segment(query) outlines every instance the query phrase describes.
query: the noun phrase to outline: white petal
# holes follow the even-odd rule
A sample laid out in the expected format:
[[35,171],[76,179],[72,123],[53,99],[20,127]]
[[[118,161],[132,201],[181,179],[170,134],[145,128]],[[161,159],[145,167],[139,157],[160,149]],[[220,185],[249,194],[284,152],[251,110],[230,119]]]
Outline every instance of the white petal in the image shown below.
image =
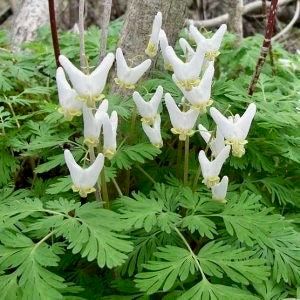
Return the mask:
[[152,31],[150,39],[156,46],[158,46],[159,40],[159,34],[161,29],[162,23],[162,16],[161,12],[158,12],[155,17],[153,22]]
[[224,137],[221,133],[221,132],[217,126],[216,137],[213,141],[211,145],[212,155],[215,157],[226,147]]
[[186,58],[186,62],[189,62],[192,58],[194,56],[195,52],[194,50],[186,40],[187,39],[181,38],[180,37],[179,42],[180,46],[183,51],[184,54]]
[[190,33],[192,37],[195,41],[197,45],[203,45],[205,48],[206,43],[206,39],[193,24],[190,24],[189,29],[189,33]]
[[211,171],[213,176],[218,176],[220,172],[222,167],[226,160],[229,156],[230,150],[230,146],[228,145],[225,147],[224,147],[214,160],[210,163],[212,163],[211,167]]
[[108,105],[108,100],[106,99],[104,99],[99,106],[95,114],[95,119],[99,119],[102,112],[103,112],[107,113],[109,104]]
[[166,47],[170,46],[169,45],[167,37],[165,31],[161,29],[159,35],[160,48],[161,48],[164,58],[165,60],[165,53]]
[[86,75],[77,68],[70,62],[68,58],[63,55],[59,55],[59,61],[62,66],[67,74],[72,84],[74,89],[76,90],[79,95],[89,95],[90,93],[87,83],[88,80]]
[[142,123],[142,126],[145,133],[149,139],[152,144],[156,145],[160,145],[163,143],[161,135],[161,128],[160,130],[161,120],[160,115],[157,115],[155,119],[153,127],[152,127],[145,123]]
[[224,176],[220,182],[220,183],[216,185],[211,188],[212,192],[213,199],[220,201],[224,201],[226,197],[228,185],[228,181],[229,181],[227,176]]
[[101,171],[104,165],[104,157],[102,153],[99,153],[96,159],[93,164],[86,169],[83,170],[83,172],[81,180],[83,184],[83,187],[88,186],[86,187],[91,187],[95,185],[97,181]]
[[243,135],[238,138],[244,139],[247,137],[251,124],[256,112],[256,107],[255,103],[251,103],[243,115],[234,125],[241,129],[242,134]]
[[117,70],[117,75],[120,80],[125,83],[131,84],[135,84],[143,75],[149,68],[151,64],[151,60],[149,59],[146,60],[140,64],[133,68],[128,67],[122,51],[119,47],[116,52]]
[[56,72],[56,79],[58,91],[59,101],[61,106],[66,108],[75,109],[80,109],[81,111],[82,105],[81,101],[76,100],[77,94],[75,90],[71,88],[71,87],[66,78],[65,75],[64,71],[62,67],[59,67]]
[[221,45],[222,40],[227,30],[227,26],[226,24],[222,24],[210,40],[211,40],[211,47],[213,47],[212,51],[218,51]]
[[211,163],[207,158],[205,153],[202,149],[199,153],[198,158],[200,165],[203,177],[205,178],[209,176],[211,176],[210,173]]
[[146,102],[140,94],[136,91],[133,94],[133,101],[135,102],[137,109],[139,113],[142,117],[151,117],[153,116],[153,112],[151,103],[150,102]]
[[163,95],[163,88],[162,86],[158,86],[156,90],[154,95],[153,96],[150,101],[154,113],[157,114],[158,108],[161,102]]
[[65,150],[64,151],[64,155],[65,161],[70,172],[70,174],[72,181],[75,184],[73,185],[79,186],[80,182],[80,178],[82,170],[82,169],[76,162],[71,152],[67,149]]
[[202,137],[205,141],[207,143],[208,143],[211,137],[211,134],[203,125],[199,124],[198,127],[199,132]]
[[235,128],[234,124],[219,112],[216,108],[212,107],[211,109],[210,107],[210,112],[211,116],[220,130],[225,139],[230,139],[235,138],[235,133],[234,135],[235,129]]
[[108,53],[104,58],[97,68],[88,76],[89,78],[90,89],[91,89],[93,94],[95,95],[100,94],[103,90],[105,86],[107,79],[108,74],[113,64],[115,58],[113,53]]
[[89,108],[84,105],[83,107],[83,111],[84,131],[84,135],[85,139],[91,138],[96,139],[98,139],[100,134],[101,127],[100,123],[94,116],[91,108]]
[[101,119],[103,126],[104,146],[103,144],[105,150],[106,149],[115,150],[117,145],[116,138],[116,134],[118,122],[118,118],[117,113],[113,111],[110,118],[109,117],[107,113],[103,113]]

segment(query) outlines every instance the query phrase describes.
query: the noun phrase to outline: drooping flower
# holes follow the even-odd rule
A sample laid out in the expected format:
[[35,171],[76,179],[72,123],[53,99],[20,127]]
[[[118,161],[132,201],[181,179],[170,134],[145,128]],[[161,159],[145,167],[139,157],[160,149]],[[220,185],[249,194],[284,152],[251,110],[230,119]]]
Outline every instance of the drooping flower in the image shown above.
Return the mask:
[[64,155],[65,161],[70,172],[71,177],[73,184],[72,188],[74,192],[79,192],[81,197],[87,197],[87,194],[91,193],[95,191],[94,187],[98,179],[100,173],[104,165],[104,158],[103,154],[99,153],[96,159],[88,168],[84,169],[79,166],[76,162],[72,154],[69,150],[65,150]]
[[195,131],[193,129],[197,120],[199,113],[199,111],[192,109],[187,110],[189,111],[184,112],[179,109],[171,95],[168,92],[165,96],[165,101],[173,128],[172,127],[171,132],[174,134],[178,134],[179,136],[179,140],[181,141],[185,141],[187,136],[191,136],[193,135]]
[[139,93],[135,91],[133,94],[133,99],[137,107],[139,113],[142,117],[141,121],[150,125],[152,125],[157,114],[158,108],[163,96],[163,88],[159,85],[157,89],[150,101],[145,101]]
[[195,41],[198,46],[201,45],[205,50],[205,58],[210,61],[214,61],[214,60],[219,54],[219,49],[221,45],[222,40],[227,29],[227,28],[226,24],[222,24],[219,28],[214,34],[211,38],[206,39],[192,23],[189,28],[190,33],[192,37]]
[[58,111],[63,114],[65,118],[69,121],[71,121],[72,120],[74,116],[80,116],[82,113],[82,102],[78,101],[77,98],[78,95],[74,89],[72,89],[65,76],[65,75],[64,71],[62,67],[59,67],[56,72],[56,80],[57,84],[60,107]]
[[210,188],[214,186],[220,182],[219,174],[224,163],[229,156],[230,150],[230,146],[228,145],[222,149],[220,153],[216,156],[214,160],[210,161],[207,158],[205,152],[201,150],[198,157],[202,172],[202,174],[204,178],[202,182],[208,187]]
[[166,50],[169,45],[167,37],[165,31],[161,29],[159,35],[159,41],[160,47],[162,54],[164,62],[164,66],[165,70],[172,71],[173,71],[173,68],[167,56],[166,51]]
[[108,74],[111,67],[114,61],[114,53],[108,53],[96,69],[90,74],[85,74],[82,72],[71,63],[68,58],[63,55],[59,55],[59,60],[61,64],[68,76],[71,82],[73,87],[79,95],[78,99],[86,103],[86,105],[90,107],[94,107],[96,101],[98,101],[104,98],[104,95],[101,94],[105,86]]
[[188,91],[192,90],[192,88],[198,86],[200,82],[199,76],[201,71],[201,69],[204,59],[205,52],[203,50],[199,45],[194,55],[190,61],[185,63],[177,56],[174,50],[170,45],[166,49],[166,54],[168,59],[172,66],[177,80],[179,85],[183,88]]
[[186,39],[182,38],[179,39],[179,44],[181,48],[182,49],[185,56],[186,62],[192,61],[191,60],[193,57],[195,53],[195,51],[190,45]]
[[212,198],[217,201],[222,203],[226,203],[227,201],[225,200],[227,192],[228,184],[228,177],[226,176],[224,176],[220,182],[211,188],[212,194]]
[[99,117],[101,121],[103,128],[103,155],[109,159],[113,159],[112,158],[116,152],[117,146],[117,134],[118,120],[118,116],[116,111],[112,111],[110,118],[108,114],[103,112]]
[[202,113],[206,113],[207,107],[209,107],[213,102],[214,101],[210,98],[211,96],[211,90],[212,82],[214,74],[214,68],[213,63],[209,63],[209,65],[205,71],[203,76],[198,86],[194,87],[190,90],[187,90],[179,83],[174,73],[172,77],[174,79],[173,80],[180,89],[184,95],[185,99],[191,104],[192,108],[198,110]]
[[220,113],[217,109],[212,107],[210,111],[211,116],[219,128],[222,134],[225,138],[225,143],[232,146],[232,155],[238,157],[242,157],[245,153],[245,149],[244,145],[248,143],[246,139],[253,119],[255,115],[256,111],[256,105],[253,103],[251,103],[246,110],[241,118],[238,114],[233,118],[227,118]]
[[161,118],[159,114],[157,114],[154,120],[154,122],[152,128],[149,124],[145,123],[142,123],[142,127],[145,133],[149,139],[152,145],[153,145],[158,148],[161,148],[163,145],[163,141],[161,135]]
[[92,109],[84,105],[83,108],[84,133],[84,143],[88,145],[90,147],[96,147],[99,143],[99,138],[102,125],[100,117],[102,112],[106,113],[108,109],[108,100],[104,99],[97,110],[94,116]]
[[198,126],[199,132],[200,134],[207,144],[209,143],[209,148],[211,149],[213,158],[214,157],[218,157],[217,156],[222,150],[226,145],[225,144],[224,138],[220,131],[218,127],[217,128],[216,133],[216,137],[211,138],[211,133],[203,126],[200,123]]
[[148,59],[144,61],[140,64],[133,68],[129,67],[128,66],[125,59],[122,51],[120,47],[116,51],[117,73],[117,78],[115,78],[115,80],[116,84],[117,84],[123,88],[130,89],[134,89],[137,82],[149,68],[151,64],[151,60],[149,59]]
[[149,42],[148,41],[148,45],[145,51],[146,55],[147,55],[152,58],[156,56],[158,50],[159,40],[159,34],[161,29],[162,23],[162,16],[161,12],[158,12],[155,17],[153,23],[152,30]]

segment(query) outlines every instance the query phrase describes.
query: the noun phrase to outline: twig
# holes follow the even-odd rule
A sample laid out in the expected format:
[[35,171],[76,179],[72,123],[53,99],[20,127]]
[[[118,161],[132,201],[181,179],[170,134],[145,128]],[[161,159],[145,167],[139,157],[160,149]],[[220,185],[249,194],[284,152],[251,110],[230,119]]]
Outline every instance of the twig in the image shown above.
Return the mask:
[[106,53],[107,44],[108,28],[110,19],[112,3],[112,0],[102,0],[103,2],[103,8],[101,24],[101,32],[100,51],[100,61],[103,59]]
[[80,45],[80,64],[81,68],[83,71],[87,69],[87,64],[85,52],[85,48],[84,29],[84,16],[85,0],[80,0],[79,5],[79,27]]
[[143,168],[138,165],[134,166],[141,172],[154,184],[156,183],[156,182],[151,175],[148,174]]
[[272,38],[272,42],[276,41],[280,39],[290,30],[291,30],[293,26],[297,21],[299,17],[300,13],[300,0],[297,0],[296,10],[294,15],[292,19],[288,25],[281,31]]
[[112,179],[111,179],[118,193],[119,197],[122,197],[123,195],[123,194],[120,187],[119,186],[117,182],[113,177]]
[[[223,23],[226,23],[228,19],[228,14],[224,14],[222,15],[211,19],[203,20],[199,20],[187,19],[186,22],[187,25],[192,24],[199,27],[212,27],[217,26]],[[256,1],[245,5],[243,9],[242,15],[244,15],[255,10],[260,8],[262,5],[262,1]],[[278,3],[278,7],[287,5],[288,4],[295,1],[296,0],[279,0]],[[267,6],[270,6],[269,2],[268,4],[267,2]]]
[[53,46],[55,56],[56,66],[59,67],[60,65],[59,60],[60,50],[58,38],[57,28],[55,12],[55,7],[54,0],[48,0],[49,14],[51,31]]
[[265,35],[259,58],[256,65],[255,71],[253,75],[252,79],[249,85],[248,92],[248,93],[251,97],[253,94],[258,80],[263,66],[265,62],[267,54],[268,54],[271,43],[271,39],[273,34],[274,28],[275,19],[276,15],[278,0],[272,0],[271,3]]
[[187,136],[185,142],[184,160],[184,175],[183,177],[184,185],[186,185],[188,181],[189,165],[189,136]]

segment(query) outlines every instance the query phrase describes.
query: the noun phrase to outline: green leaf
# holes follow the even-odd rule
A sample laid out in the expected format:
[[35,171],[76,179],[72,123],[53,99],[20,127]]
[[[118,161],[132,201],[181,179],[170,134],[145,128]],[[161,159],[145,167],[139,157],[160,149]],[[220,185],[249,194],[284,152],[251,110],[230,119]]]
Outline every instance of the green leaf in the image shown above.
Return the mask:
[[162,291],[166,291],[172,288],[177,278],[178,278],[182,281],[186,280],[189,274],[194,274],[196,266],[193,257],[189,251],[185,249],[174,246],[166,246],[164,247],[160,247],[158,252],[153,255],[158,258],[158,261],[151,261],[143,266],[149,271],[147,272],[140,273],[136,275],[136,279],[135,281],[138,288],[142,291],[146,291],[148,295],[156,292],[162,287]]

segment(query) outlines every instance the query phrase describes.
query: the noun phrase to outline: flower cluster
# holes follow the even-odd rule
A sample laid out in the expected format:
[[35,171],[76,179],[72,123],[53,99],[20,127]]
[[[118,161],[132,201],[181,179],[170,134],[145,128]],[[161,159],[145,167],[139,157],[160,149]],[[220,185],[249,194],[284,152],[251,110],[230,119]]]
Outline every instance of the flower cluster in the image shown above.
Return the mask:
[[[159,148],[163,147],[163,140],[161,134],[161,126],[160,105],[163,98],[172,124],[171,132],[179,137],[179,140],[189,142],[189,138],[196,132],[195,127],[199,116],[206,114],[208,109],[213,103],[211,94],[214,72],[214,62],[219,53],[219,49],[226,30],[226,25],[222,25],[210,39],[205,38],[194,25],[189,26],[189,38],[195,42],[196,50],[192,47],[186,39],[180,38],[179,43],[184,55],[184,60],[178,57],[173,48],[169,45],[167,36],[162,27],[162,16],[160,12],[154,18],[151,36],[145,51],[150,58],[154,58],[160,50],[164,61],[165,69],[173,72],[172,79],[183,94],[182,104],[178,105],[169,93],[164,94],[163,86],[158,86],[151,99],[147,102],[137,91],[133,92],[132,97],[141,118],[142,127],[149,140],[154,146]],[[56,76],[60,106],[59,111],[69,120],[76,116],[83,114],[84,128],[84,142],[90,150],[97,147],[99,153],[97,157],[88,168],[83,169],[75,162],[74,158],[69,150],[65,150],[65,159],[70,172],[73,183],[73,190],[79,192],[82,197],[86,197],[88,193],[95,191],[94,187],[104,165],[105,157],[110,159],[115,155],[117,147],[117,138],[118,116],[114,110],[109,116],[109,103],[103,93],[109,72],[116,58],[117,77],[114,82],[122,89],[135,89],[137,83],[140,79],[151,66],[151,59],[147,59],[140,64],[130,68],[126,61],[121,48],[117,48],[116,55],[109,53],[92,73],[88,74],[84,73],[75,67],[65,56],[61,55],[59,59],[62,67],[58,67]],[[246,138],[256,111],[256,105],[252,102],[241,117],[238,115],[226,117],[214,107],[210,107],[210,114],[216,125],[216,130],[210,132],[202,125],[198,123],[198,131],[211,150],[211,161],[207,156],[207,151],[201,150],[198,157],[203,177],[203,183],[210,188],[214,199],[225,203],[228,183],[228,176],[219,177],[222,167],[231,152],[233,156],[242,157],[245,153]],[[99,142],[103,135],[103,143]],[[66,78],[65,73],[67,74],[70,82]]]

